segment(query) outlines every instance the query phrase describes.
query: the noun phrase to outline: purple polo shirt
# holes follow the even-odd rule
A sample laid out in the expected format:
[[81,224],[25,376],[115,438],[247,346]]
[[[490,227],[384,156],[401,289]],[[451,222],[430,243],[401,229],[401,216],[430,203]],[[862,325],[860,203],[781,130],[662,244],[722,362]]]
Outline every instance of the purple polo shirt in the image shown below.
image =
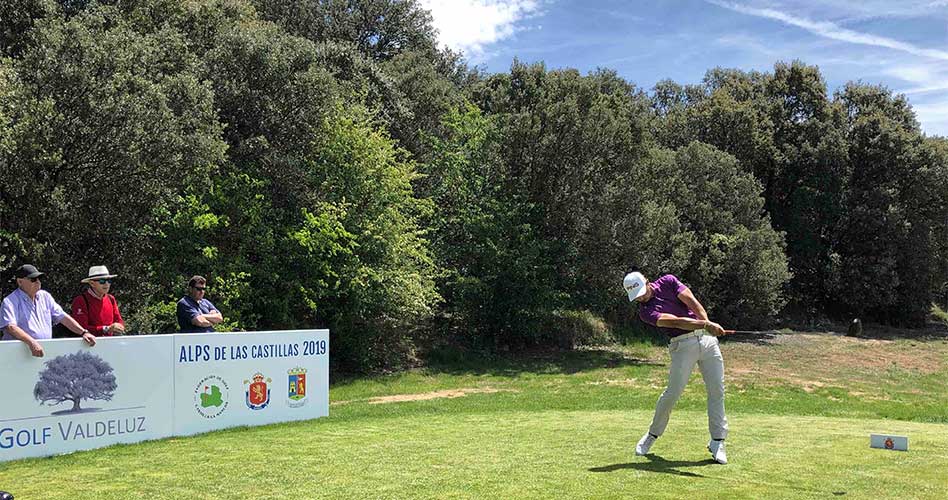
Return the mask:
[[[0,330],[9,325],[16,325],[35,339],[52,339],[52,326],[59,323],[67,314],[48,292],[42,289],[37,292],[34,302],[23,290],[19,288],[3,299],[0,309]],[[16,340],[16,338],[4,332],[1,340]]]
[[661,331],[672,337],[684,334],[689,332],[681,329],[657,327],[657,322],[661,314],[669,314],[679,317],[686,317],[694,319],[698,319],[695,313],[690,310],[677,296],[688,287],[679,281],[676,276],[669,274],[661,277],[647,285],[654,291],[652,298],[639,306],[639,315],[641,320],[656,327]]

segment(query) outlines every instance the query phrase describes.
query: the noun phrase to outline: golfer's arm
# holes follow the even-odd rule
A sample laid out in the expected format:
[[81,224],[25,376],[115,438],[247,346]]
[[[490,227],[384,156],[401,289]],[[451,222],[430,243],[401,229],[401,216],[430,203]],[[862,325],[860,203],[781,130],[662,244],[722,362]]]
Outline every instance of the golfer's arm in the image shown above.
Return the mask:
[[708,316],[704,308],[701,304],[695,297],[689,288],[685,288],[682,292],[678,294],[678,298],[700,319],[705,320],[709,320]]
[[679,317],[666,313],[662,313],[656,323],[657,326],[665,328],[673,328],[681,330],[692,331],[701,329],[706,327],[709,320],[686,318],[688,317]]

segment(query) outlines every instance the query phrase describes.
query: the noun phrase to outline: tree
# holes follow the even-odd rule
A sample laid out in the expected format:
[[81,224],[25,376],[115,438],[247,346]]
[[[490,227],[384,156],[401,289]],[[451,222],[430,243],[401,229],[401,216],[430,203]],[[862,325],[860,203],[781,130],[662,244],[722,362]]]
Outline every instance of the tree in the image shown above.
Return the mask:
[[74,290],[79,266],[105,261],[118,270],[129,287],[122,287],[134,309],[147,294],[141,284],[150,282],[151,260],[146,258],[158,242],[162,214],[187,184],[207,185],[210,173],[221,160],[226,146],[220,139],[222,128],[214,114],[212,90],[198,76],[198,63],[188,52],[183,34],[170,26],[143,29],[117,7],[94,3],[68,20],[49,16],[31,29],[31,43],[11,65],[16,72],[16,90],[4,104],[9,124],[6,147],[0,149],[0,182],[5,206],[16,207],[16,214],[3,214],[2,231],[15,234],[22,251],[16,258],[36,262],[53,271],[44,285],[55,293]]
[[633,168],[634,161],[644,155],[649,115],[649,102],[641,91],[609,70],[599,70],[583,77],[575,70],[547,71],[543,64],[527,65],[514,61],[509,74],[493,75],[473,87],[474,102],[496,121],[499,131],[501,163],[499,175],[509,196],[518,196],[532,208],[526,213],[537,218],[527,221],[547,244],[547,262],[552,266],[557,290],[578,306],[598,308],[612,302],[608,295],[615,282],[601,271],[616,255],[604,253],[614,249],[612,222],[601,217],[617,178]]
[[34,388],[34,397],[43,404],[54,406],[66,401],[71,401],[73,406],[70,412],[81,412],[80,401],[85,400],[111,400],[117,387],[116,378],[110,365],[99,357],[83,351],[77,353],[59,356],[45,363],[46,367],[40,374],[40,378]]
[[330,41],[352,43],[364,54],[373,60],[388,60],[403,52],[419,50],[436,52],[437,40],[430,13],[414,0],[253,0],[264,19],[275,22],[291,34],[317,42]]
[[948,309],[948,139],[940,137],[932,137],[925,140],[922,156],[924,165],[922,175],[925,180],[922,187],[926,188],[929,192],[930,200],[923,208],[928,211],[928,218],[931,224],[932,234],[934,274],[932,282],[933,288],[933,299],[940,304],[943,309]]
[[932,241],[932,226],[936,217],[929,210],[933,201],[927,183],[933,179],[926,178],[923,140],[911,109],[903,96],[894,96],[884,87],[850,83],[836,97],[848,112],[849,173],[842,203],[844,210],[833,242],[834,268],[831,285],[836,297],[835,304],[838,310],[888,323],[918,326],[922,325],[930,310],[935,248]]
[[438,319],[439,330],[448,333],[450,339],[478,349],[516,348],[541,342],[546,335],[541,323],[561,304],[548,249],[550,245],[530,222],[535,216],[523,196],[505,191],[498,137],[499,131],[494,122],[472,104],[446,114],[443,125],[447,132],[445,138],[429,137],[431,153],[429,161],[422,165],[422,176],[415,185],[420,196],[431,200],[434,208],[426,222],[437,267],[437,285],[445,301]]
[[754,177],[740,168],[735,158],[710,146],[696,142],[675,152],[656,150],[632,172],[628,191],[636,190],[636,202],[642,204],[645,221],[633,210],[631,217],[636,219],[624,225],[635,236],[632,245],[642,249],[628,251],[640,266],[651,274],[675,273],[699,293],[705,306],[725,324],[760,326],[769,322],[785,303],[783,287],[789,278],[782,234],[775,231],[763,211],[762,187]]

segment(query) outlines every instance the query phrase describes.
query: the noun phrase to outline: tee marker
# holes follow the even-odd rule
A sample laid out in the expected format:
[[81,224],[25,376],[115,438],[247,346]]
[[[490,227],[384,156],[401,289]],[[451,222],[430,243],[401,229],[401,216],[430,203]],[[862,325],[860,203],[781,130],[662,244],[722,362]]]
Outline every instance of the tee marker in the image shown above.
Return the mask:
[[908,451],[908,436],[901,436],[885,434],[870,434],[870,447],[874,448],[903,451]]

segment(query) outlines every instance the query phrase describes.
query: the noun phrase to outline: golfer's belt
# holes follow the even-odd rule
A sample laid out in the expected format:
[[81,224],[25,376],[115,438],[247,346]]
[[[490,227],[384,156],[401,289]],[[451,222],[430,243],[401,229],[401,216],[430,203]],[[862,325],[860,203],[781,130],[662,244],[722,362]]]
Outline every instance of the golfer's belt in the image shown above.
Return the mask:
[[670,338],[670,342],[676,342],[687,339],[699,337],[708,333],[703,329],[699,329],[686,334],[685,334]]

